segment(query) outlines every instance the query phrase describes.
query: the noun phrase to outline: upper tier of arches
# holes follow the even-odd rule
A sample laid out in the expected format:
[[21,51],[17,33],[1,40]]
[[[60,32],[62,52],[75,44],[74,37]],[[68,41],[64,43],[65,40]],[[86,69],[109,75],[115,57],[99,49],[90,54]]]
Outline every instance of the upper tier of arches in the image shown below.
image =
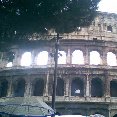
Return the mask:
[[[111,52],[107,52],[105,56],[106,57],[105,60],[102,59],[104,59],[102,55],[101,55],[99,51],[91,51],[87,54],[89,55],[86,59],[86,54],[81,50],[77,50],[79,49],[75,50],[70,54],[70,57],[67,52],[63,51],[59,51],[58,58],[58,64],[68,64],[68,60],[70,59],[69,64],[82,65],[88,64],[91,65],[105,65],[102,63],[104,63],[103,61],[106,61],[106,65],[111,66],[117,66],[117,58],[115,53]],[[32,64],[38,66],[46,65],[50,64],[54,64],[53,56],[50,56],[50,53],[47,51],[42,51],[36,54],[38,55],[34,55],[36,56],[34,57],[31,51],[26,51],[28,52],[24,52],[21,56],[20,60],[19,61],[19,66],[31,66]],[[6,65],[6,67],[10,67],[14,66],[13,62],[8,62]],[[89,60],[87,64],[86,61],[88,60]]]

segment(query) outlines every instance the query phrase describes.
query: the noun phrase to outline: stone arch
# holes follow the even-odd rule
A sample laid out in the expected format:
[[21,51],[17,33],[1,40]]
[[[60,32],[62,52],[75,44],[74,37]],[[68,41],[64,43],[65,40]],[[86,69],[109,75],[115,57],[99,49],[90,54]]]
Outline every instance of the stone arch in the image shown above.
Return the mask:
[[7,96],[8,86],[8,82],[5,78],[4,80],[0,81],[0,97],[6,97]]
[[116,57],[116,55],[112,52],[107,52],[107,65],[112,66],[117,66]]
[[76,79],[72,80],[71,87],[71,96],[78,96],[83,97],[84,95],[84,83],[82,79],[80,78],[74,78]]
[[31,54],[31,52],[26,52],[22,54],[21,61],[21,66],[30,66],[32,61]]
[[59,51],[58,64],[66,64],[66,52],[64,51]]
[[80,50],[75,50],[72,54],[72,64],[84,64],[84,56],[82,51]]
[[94,97],[102,97],[104,94],[104,88],[102,80],[98,78],[95,78],[91,80],[91,96]]
[[64,96],[64,80],[60,78],[58,78],[57,81],[56,94],[58,96]]
[[37,60],[36,61],[37,65],[47,65],[48,61],[48,52],[46,51],[42,51],[38,53],[40,54],[37,55]]
[[110,96],[113,97],[117,97],[117,81],[113,80],[110,82]]
[[113,30],[111,25],[107,26],[107,32],[112,32]]
[[117,114],[116,114],[112,117],[117,117]]
[[97,51],[91,51],[90,54],[90,64],[93,65],[97,65],[101,64],[101,60],[100,53]]
[[17,97],[23,97],[25,92],[25,84],[26,84],[25,80],[21,78],[22,79],[18,79],[15,83],[14,81],[14,96]]
[[43,96],[44,90],[44,81],[41,77],[40,79],[35,79],[35,81],[33,83],[33,90],[32,95],[35,96]]

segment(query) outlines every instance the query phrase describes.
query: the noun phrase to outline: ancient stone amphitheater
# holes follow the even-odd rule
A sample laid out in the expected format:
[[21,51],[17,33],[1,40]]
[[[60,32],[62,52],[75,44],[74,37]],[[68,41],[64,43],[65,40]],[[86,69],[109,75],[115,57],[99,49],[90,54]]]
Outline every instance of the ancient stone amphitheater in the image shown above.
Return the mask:
[[[99,13],[98,15],[89,27],[78,27],[74,33],[60,35],[61,38],[59,44],[59,53],[57,75],[56,110],[62,114],[79,114],[83,115],[100,114],[104,115],[106,117],[117,117],[117,14]],[[30,42],[26,44],[22,44],[11,46],[10,52],[4,52],[6,51],[0,53],[0,95],[1,99],[11,97],[15,97],[32,96],[46,102],[51,105],[52,95],[52,88],[54,73],[54,58],[51,56],[55,49],[55,43],[54,39],[56,34],[52,29],[48,34],[43,37],[38,34],[34,34],[30,39]],[[8,58],[12,53],[14,56],[13,62]]]

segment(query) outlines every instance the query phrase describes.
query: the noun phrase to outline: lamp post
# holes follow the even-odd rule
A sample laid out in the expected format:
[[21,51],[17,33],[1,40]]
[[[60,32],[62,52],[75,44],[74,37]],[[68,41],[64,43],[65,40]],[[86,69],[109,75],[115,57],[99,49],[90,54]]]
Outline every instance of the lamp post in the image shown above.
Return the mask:
[[55,46],[54,60],[55,64],[54,69],[54,76],[53,87],[52,100],[52,107],[55,112],[55,101],[56,93],[57,79],[57,71],[58,57],[59,43],[59,34],[57,32],[57,36]]

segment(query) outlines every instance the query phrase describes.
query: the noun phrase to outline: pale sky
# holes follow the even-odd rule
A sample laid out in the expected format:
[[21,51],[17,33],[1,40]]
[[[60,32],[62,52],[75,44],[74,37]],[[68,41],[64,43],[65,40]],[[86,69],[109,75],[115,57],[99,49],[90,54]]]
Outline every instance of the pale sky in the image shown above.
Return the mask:
[[99,4],[99,9],[98,10],[103,12],[116,13],[117,13],[117,0],[101,0],[101,2]]

